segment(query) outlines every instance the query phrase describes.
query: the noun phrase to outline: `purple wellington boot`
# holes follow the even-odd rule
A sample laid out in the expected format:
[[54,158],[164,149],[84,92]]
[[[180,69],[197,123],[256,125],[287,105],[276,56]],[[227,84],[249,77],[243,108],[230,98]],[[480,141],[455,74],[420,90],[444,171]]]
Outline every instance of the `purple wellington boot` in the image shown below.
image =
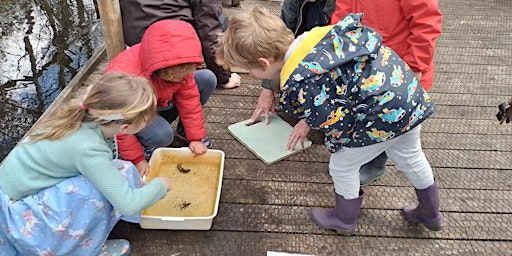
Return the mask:
[[402,213],[406,219],[410,222],[415,223],[420,223],[425,225],[429,229],[434,231],[438,231],[442,229],[442,222],[443,218],[440,212],[440,199],[437,185],[435,182],[430,186],[421,190],[415,189],[419,204],[416,207],[412,206],[408,206],[402,209]]
[[359,197],[354,199],[348,200],[342,196],[335,193],[335,201],[336,199],[335,207],[330,209],[320,208],[313,208],[310,212],[310,216],[315,223],[319,226],[323,228],[330,229],[334,230],[341,234],[347,235],[351,235],[355,230],[357,226],[357,220],[363,200],[364,192],[360,189]]

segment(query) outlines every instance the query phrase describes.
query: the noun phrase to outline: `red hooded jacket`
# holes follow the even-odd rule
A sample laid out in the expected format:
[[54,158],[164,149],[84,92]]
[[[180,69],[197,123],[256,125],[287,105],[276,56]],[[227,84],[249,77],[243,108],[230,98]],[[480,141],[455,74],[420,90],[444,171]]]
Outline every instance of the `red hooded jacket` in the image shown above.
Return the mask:
[[404,59],[414,72],[421,72],[422,76],[420,81],[425,90],[432,88],[434,73],[434,53],[437,37],[442,33],[442,15],[438,7],[438,0],[338,0],[336,3],[336,9],[331,17],[331,24],[335,24],[342,19],[349,13],[363,13],[364,17],[362,23],[377,30],[383,37],[383,43],[393,49],[400,56]]
[[[141,42],[125,50],[111,60],[104,73],[121,72],[143,77],[149,80],[155,89],[158,107],[165,107],[172,103],[177,107],[180,119],[184,126],[187,139],[191,141],[199,141],[206,136],[203,113],[198,89],[192,74],[188,76],[178,83],[168,82],[153,74],[156,70],[185,63],[194,63],[201,64],[203,61],[200,41],[194,29],[189,23],[178,20],[164,20],[153,23],[146,31]],[[144,159],[142,146],[135,135],[117,135],[118,149],[123,158],[136,164]]]

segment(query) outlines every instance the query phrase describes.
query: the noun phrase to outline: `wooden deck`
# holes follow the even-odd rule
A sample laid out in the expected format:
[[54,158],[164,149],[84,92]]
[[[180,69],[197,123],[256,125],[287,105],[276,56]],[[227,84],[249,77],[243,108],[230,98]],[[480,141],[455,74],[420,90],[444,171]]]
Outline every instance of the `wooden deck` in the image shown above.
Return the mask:
[[[328,173],[328,153],[322,145],[314,145],[305,151],[269,166],[259,160],[228,133],[227,126],[249,118],[256,103],[260,88],[260,81],[242,74],[242,87],[230,90],[217,90],[206,106],[207,131],[216,148],[226,152],[224,175],[220,207],[210,231],[144,230],[135,225],[122,222],[116,226],[111,237],[128,238],[132,245],[132,255],[265,255],[268,251],[321,255],[512,255],[512,124],[499,125],[495,117],[498,104],[512,96],[510,77],[512,66],[512,0],[440,0],[440,7],[444,15],[444,31],[439,40],[436,54],[437,72],[431,95],[438,105],[438,111],[423,125],[422,138],[425,153],[433,168],[440,187],[442,210],[445,219],[443,232],[430,232],[420,226],[409,224],[400,214],[400,208],[416,202],[413,189],[402,175],[389,163],[387,175],[384,180],[364,189],[366,194],[355,235],[348,237],[318,227],[309,219],[308,210],[312,207],[331,207],[333,203],[333,186]],[[279,2],[244,0],[245,5],[263,4],[278,15],[280,9]],[[95,80],[107,64],[103,61],[85,83]],[[226,6],[226,12],[232,16],[240,8],[230,8]]]

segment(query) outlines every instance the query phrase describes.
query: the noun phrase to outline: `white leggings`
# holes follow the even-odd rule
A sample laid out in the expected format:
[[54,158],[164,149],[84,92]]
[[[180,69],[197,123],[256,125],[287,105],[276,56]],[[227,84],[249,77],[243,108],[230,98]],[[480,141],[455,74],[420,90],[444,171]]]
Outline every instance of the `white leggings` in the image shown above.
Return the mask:
[[387,156],[394,162],[397,169],[403,173],[416,189],[425,189],[434,183],[432,170],[422,150],[421,145],[420,136],[421,124],[413,129],[397,137],[387,141],[367,146],[351,148],[344,147],[335,153],[331,154],[329,165],[329,172],[333,180],[336,193],[343,196],[346,199],[353,199],[359,197],[360,184],[359,175],[359,170],[361,166],[367,163],[385,151]]

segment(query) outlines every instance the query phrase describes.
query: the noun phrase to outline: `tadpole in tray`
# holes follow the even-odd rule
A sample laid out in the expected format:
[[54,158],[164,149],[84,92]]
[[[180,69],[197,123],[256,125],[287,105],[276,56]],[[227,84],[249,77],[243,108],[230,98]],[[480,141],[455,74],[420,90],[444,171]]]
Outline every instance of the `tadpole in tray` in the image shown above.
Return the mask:
[[190,169],[184,168],[183,168],[181,163],[179,163],[178,165],[177,163],[177,168],[180,172],[185,173],[187,173],[191,171]]

